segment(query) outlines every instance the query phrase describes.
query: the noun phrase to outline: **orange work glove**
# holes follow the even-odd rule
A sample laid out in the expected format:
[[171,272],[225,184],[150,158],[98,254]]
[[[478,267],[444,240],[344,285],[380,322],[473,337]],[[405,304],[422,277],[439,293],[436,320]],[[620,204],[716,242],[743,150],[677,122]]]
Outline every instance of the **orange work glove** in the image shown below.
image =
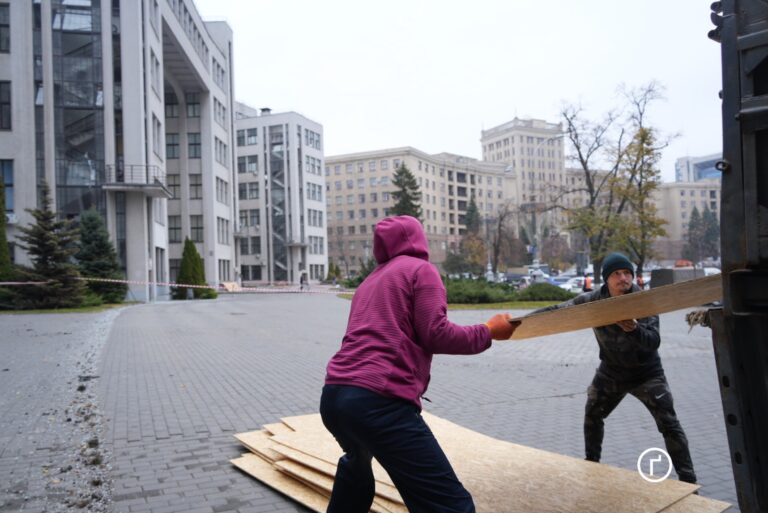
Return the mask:
[[490,318],[485,324],[490,330],[492,340],[506,340],[510,338],[514,332],[516,328],[520,323],[520,321],[511,321],[511,315],[507,313],[502,314],[497,314]]

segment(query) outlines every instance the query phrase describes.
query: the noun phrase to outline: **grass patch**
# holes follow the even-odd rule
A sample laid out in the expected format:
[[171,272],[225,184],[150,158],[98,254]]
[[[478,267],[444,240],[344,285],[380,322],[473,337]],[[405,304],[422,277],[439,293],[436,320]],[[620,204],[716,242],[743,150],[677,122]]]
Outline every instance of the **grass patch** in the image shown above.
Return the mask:
[[0,310],[0,315],[5,314],[20,314],[24,315],[29,314],[43,314],[76,313],[96,313],[116,308],[127,306],[134,304],[138,304],[140,302],[122,302],[124,303],[106,304],[86,307],[74,308],[48,309],[18,310]]

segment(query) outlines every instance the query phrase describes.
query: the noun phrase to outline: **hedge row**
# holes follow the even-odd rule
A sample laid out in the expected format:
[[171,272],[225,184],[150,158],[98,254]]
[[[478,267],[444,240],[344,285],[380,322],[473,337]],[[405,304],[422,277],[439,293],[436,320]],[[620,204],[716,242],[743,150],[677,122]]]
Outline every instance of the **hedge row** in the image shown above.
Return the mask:
[[496,303],[516,301],[565,301],[577,295],[561,288],[547,283],[533,284],[520,291],[516,291],[507,285],[489,283],[479,280],[447,280],[445,284],[447,291],[448,302],[455,304],[477,304]]

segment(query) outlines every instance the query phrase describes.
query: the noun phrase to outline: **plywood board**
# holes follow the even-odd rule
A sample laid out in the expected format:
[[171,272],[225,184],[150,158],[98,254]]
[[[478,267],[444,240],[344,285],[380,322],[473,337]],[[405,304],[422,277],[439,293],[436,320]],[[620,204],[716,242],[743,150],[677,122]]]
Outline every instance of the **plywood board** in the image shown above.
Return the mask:
[[[317,487],[324,494],[330,495],[332,491],[334,482],[333,477],[320,473],[293,461],[286,460],[275,463],[275,468],[310,486]],[[402,504],[379,497],[375,497],[371,510],[373,513],[408,513],[407,508]]]
[[278,471],[270,464],[254,454],[246,454],[238,458],[231,460],[231,463],[253,477],[279,492],[284,494],[317,513],[322,513],[326,511],[329,502],[328,498],[290,477]]
[[269,433],[273,435],[293,432],[293,429],[281,422],[279,423],[275,423],[267,424],[263,425],[263,429]]
[[283,455],[274,451],[271,446],[276,445],[270,439],[270,434],[264,430],[253,431],[235,434],[235,438],[253,453],[261,457],[270,463],[283,458]]
[[[271,448],[285,459],[289,459],[330,477],[335,477],[336,471],[336,465],[310,455],[280,444],[274,443]],[[376,495],[394,502],[402,504],[402,500],[396,488],[392,484],[377,480],[375,485],[376,489]]]
[[690,495],[664,509],[661,513],[721,513],[730,508],[730,504],[722,501],[707,498],[696,495]]
[[722,276],[715,275],[678,283],[656,288],[546,312],[513,319],[521,322],[510,339],[516,340],[608,325],[627,319],[636,319],[701,305],[722,299]]
[[[478,513],[524,513],[538,511],[594,513],[609,511],[616,513],[655,513],[693,492],[698,486],[671,480],[656,484],[647,483],[636,472],[585,461],[494,439],[425,413],[425,418],[452,463],[457,474],[474,498]],[[341,455],[341,450],[331,435],[325,429],[310,432],[298,431],[294,433],[273,436],[273,440],[333,464]],[[392,484],[385,472],[379,479],[385,479]]]

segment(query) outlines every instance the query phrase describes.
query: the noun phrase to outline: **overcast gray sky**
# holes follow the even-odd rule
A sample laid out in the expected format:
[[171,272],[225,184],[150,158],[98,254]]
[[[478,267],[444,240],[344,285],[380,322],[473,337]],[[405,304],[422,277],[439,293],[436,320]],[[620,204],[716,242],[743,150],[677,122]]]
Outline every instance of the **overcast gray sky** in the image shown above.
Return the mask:
[[326,156],[409,145],[432,154],[444,151],[481,158],[480,131],[513,119],[533,117],[557,123],[564,102],[581,103],[594,120],[619,103],[617,88],[622,84],[635,88],[655,79],[665,87],[665,100],[657,103],[650,113],[650,122],[666,134],[681,134],[665,152],[661,166],[664,181],[674,180],[674,161],[679,157],[708,155],[722,150],[719,91],[721,87],[720,45],[708,39],[710,0],[406,0],[194,0],[204,20],[227,20],[234,33],[234,66],[236,99],[252,106],[296,111],[324,125]]

